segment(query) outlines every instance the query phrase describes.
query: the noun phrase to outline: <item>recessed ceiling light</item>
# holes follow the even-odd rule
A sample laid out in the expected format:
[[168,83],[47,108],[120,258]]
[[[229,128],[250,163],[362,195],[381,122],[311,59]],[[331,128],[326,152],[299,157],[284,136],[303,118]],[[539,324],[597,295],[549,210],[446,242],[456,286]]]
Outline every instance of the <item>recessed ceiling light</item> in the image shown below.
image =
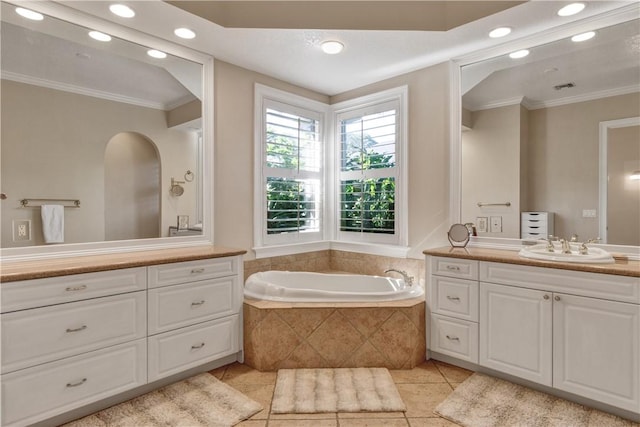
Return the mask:
[[326,41],[321,44],[321,48],[325,54],[337,54],[341,52],[343,50],[344,46],[341,42],[335,41]]
[[104,42],[108,42],[111,41],[111,36],[107,34],[97,31],[91,31],[88,33],[90,37],[98,41]]
[[513,59],[518,59],[526,57],[530,53],[529,50],[525,49],[510,53],[509,56],[509,57]]
[[585,8],[585,4],[583,3],[571,3],[571,4],[564,6],[556,13],[560,16],[566,17],[567,16],[571,16],[576,14],[580,12]]
[[147,53],[148,55],[154,58],[161,59],[163,59],[167,57],[167,54],[161,51],[153,49],[151,49],[147,51]]
[[195,32],[187,28],[178,28],[174,30],[174,34],[179,37],[185,39],[192,39],[196,36]]
[[125,18],[131,18],[135,16],[135,14],[134,10],[127,6],[123,4],[113,4],[109,6],[110,11],[116,15]]
[[580,42],[588,40],[594,37],[596,33],[594,31],[590,31],[585,33],[579,34],[572,37],[571,40],[574,42]]
[[40,21],[44,19],[43,15],[37,12],[27,9],[20,7],[15,8],[16,13],[17,13],[23,17],[31,20]]
[[489,37],[494,38],[498,38],[503,37],[511,33],[512,29],[509,27],[498,27],[500,28],[496,28],[489,33]]

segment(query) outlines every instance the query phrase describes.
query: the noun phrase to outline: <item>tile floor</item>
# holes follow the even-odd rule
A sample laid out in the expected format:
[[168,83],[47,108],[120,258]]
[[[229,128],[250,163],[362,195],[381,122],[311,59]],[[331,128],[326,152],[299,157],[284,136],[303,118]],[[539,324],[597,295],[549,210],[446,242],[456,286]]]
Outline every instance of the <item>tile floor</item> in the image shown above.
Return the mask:
[[458,425],[437,416],[433,412],[436,406],[446,398],[456,386],[473,373],[470,371],[440,362],[427,361],[411,370],[389,370],[407,408],[407,412],[374,413],[370,412],[354,413],[299,414],[271,414],[270,409],[276,378],[276,372],[260,372],[245,365],[236,363],[211,371],[215,376],[263,405],[264,409],[248,420],[237,425],[241,427],[398,427],[445,427]]

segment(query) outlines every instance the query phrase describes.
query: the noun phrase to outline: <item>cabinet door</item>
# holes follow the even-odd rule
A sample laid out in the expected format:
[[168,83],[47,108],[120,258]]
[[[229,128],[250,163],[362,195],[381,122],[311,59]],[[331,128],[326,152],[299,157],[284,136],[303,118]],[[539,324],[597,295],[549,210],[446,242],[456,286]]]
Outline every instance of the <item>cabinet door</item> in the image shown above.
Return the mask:
[[542,291],[485,283],[480,283],[480,343],[479,364],[483,366],[520,377],[534,382],[550,386],[552,381],[552,304],[551,293]]
[[639,385],[640,371],[640,306],[636,305],[563,294],[554,294],[553,315],[554,352],[553,359],[554,366],[553,387],[636,412],[640,411]]

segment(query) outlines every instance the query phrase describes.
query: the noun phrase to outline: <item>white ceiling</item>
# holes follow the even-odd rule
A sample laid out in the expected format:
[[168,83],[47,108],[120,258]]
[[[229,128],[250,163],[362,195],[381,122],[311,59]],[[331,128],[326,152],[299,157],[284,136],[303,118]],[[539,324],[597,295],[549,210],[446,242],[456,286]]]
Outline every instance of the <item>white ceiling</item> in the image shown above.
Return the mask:
[[[117,17],[108,12],[109,1],[61,1],[65,5],[114,22],[132,26],[140,30],[212,55],[218,59],[269,75],[327,95],[334,95],[371,83],[469,54],[490,47],[632,4],[638,5],[638,1],[586,1],[587,6],[581,14],[571,17],[558,17],[556,11],[570,1],[530,1],[498,13],[444,32],[414,31],[257,29],[243,28],[225,28],[166,3],[155,1],[124,1],[136,10],[136,16],[129,20]],[[346,44],[342,54],[330,56],[320,52],[320,41],[333,38]],[[175,26],[188,26],[197,32],[198,38],[184,42],[173,35]],[[513,27],[514,31],[505,39],[496,40],[487,38],[488,30],[505,25]]]

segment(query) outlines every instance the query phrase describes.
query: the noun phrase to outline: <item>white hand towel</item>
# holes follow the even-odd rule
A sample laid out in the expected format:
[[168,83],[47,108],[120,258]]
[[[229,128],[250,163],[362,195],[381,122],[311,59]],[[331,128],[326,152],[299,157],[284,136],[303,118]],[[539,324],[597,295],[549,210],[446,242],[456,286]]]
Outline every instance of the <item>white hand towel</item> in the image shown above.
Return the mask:
[[43,234],[45,243],[64,243],[64,206],[60,205],[41,205],[41,213],[43,228]]

